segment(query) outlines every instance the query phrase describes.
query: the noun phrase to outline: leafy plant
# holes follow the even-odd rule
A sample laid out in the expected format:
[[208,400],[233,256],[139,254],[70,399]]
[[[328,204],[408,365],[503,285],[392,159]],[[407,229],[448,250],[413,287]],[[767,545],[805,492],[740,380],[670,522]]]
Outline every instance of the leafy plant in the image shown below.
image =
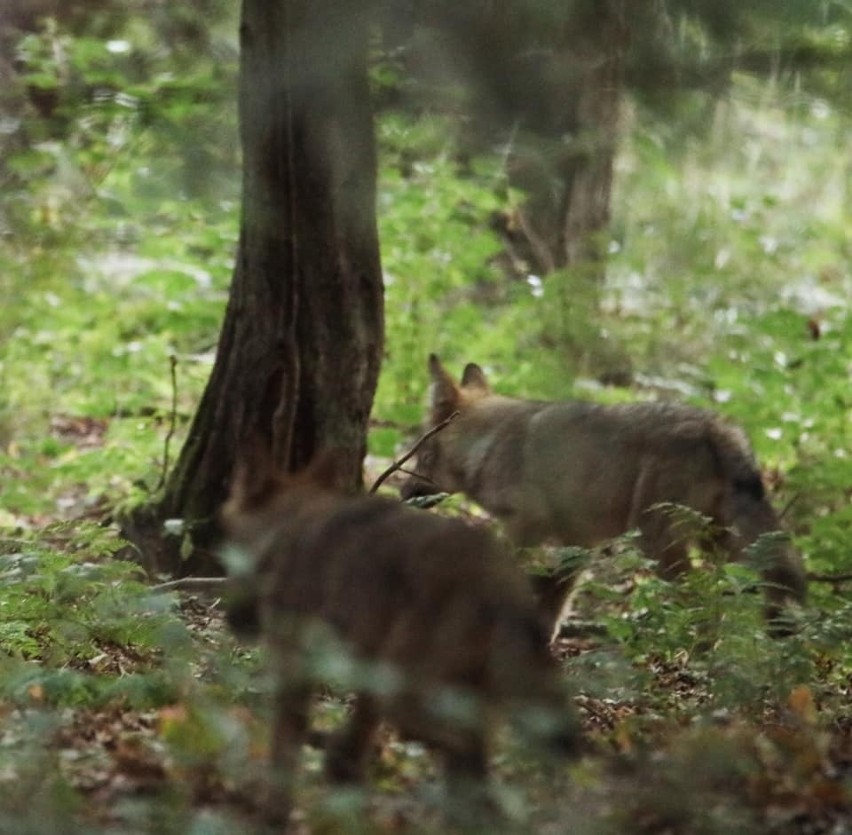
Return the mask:
[[[67,703],[87,702],[116,695],[107,665],[115,654],[121,655],[124,674],[146,675],[160,666],[163,648],[179,653],[188,642],[174,610],[174,601],[151,593],[134,564],[113,559],[117,544],[113,533],[98,526],[82,524],[71,530],[64,524],[43,532],[44,542],[29,539],[5,541],[5,553],[0,559],[4,595],[0,624],[0,649],[7,660],[2,691],[6,698]],[[153,685],[157,672],[144,687],[152,693],[163,685]],[[128,682],[127,694],[141,690]]]

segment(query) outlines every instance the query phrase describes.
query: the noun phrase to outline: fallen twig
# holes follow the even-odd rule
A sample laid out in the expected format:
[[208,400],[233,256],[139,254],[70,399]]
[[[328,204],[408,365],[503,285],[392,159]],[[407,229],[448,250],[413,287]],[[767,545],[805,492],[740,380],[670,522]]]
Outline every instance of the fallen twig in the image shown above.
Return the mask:
[[219,586],[223,586],[232,581],[229,577],[185,577],[151,586],[149,590],[157,592],[175,590],[207,590]]
[[375,494],[379,488],[390,475],[401,469],[402,465],[412,457],[424,442],[443,429],[447,426],[460,414],[455,410],[452,414],[440,423],[430,429],[419,438],[407,453],[397,460],[392,463],[386,470],[381,473],[369,490],[369,494]]

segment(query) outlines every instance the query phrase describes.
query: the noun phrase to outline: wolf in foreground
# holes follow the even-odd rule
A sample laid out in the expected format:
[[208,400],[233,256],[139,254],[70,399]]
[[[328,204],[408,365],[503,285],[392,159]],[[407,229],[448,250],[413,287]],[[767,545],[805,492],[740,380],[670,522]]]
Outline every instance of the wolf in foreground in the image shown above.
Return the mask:
[[[457,412],[457,417],[418,449],[416,472],[400,488],[403,499],[440,492],[464,492],[503,523],[510,538],[521,547],[552,541],[564,545],[590,547],[638,527],[641,546],[664,578],[674,578],[689,568],[688,549],[690,534],[665,505],[683,505],[711,519],[719,530],[713,540],[734,560],[743,559],[744,549],[763,534],[780,530],[780,522],[768,500],[753,453],[744,432],[710,411],[673,403],[594,404],[580,401],[548,402],[508,398],[492,392],[482,368],[472,363],[467,365],[458,385],[433,353],[428,364],[432,383],[429,425],[435,427]],[[782,635],[791,631],[785,612],[788,604],[805,602],[806,575],[800,555],[786,542],[776,538],[759,567],[763,581],[766,620],[771,634]]]
[[296,476],[239,467],[221,518],[230,550],[252,564],[228,617],[237,632],[260,628],[268,654],[274,688],[269,816],[284,821],[291,811],[291,790],[300,750],[308,730],[310,696],[319,676],[311,668],[317,630],[330,631],[366,670],[348,722],[327,744],[326,773],[333,781],[361,780],[379,721],[386,717],[404,736],[420,739],[444,757],[450,800],[481,790],[487,774],[488,739],[496,712],[509,715],[546,747],[568,755],[578,746],[578,725],[538,615],[535,600],[523,572],[486,531],[376,497],[343,495],[335,491],[333,460],[325,455]]

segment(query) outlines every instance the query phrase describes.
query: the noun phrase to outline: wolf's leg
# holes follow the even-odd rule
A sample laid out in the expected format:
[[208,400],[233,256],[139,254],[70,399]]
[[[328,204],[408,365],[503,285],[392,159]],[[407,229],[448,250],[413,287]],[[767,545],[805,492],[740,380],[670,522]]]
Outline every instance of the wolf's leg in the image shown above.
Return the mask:
[[670,515],[663,509],[651,509],[644,514],[639,526],[641,535],[640,542],[643,552],[657,562],[656,571],[665,580],[676,580],[690,569],[687,543],[683,533],[675,530]]
[[484,742],[481,738],[471,737],[468,745],[446,752],[445,757],[448,783],[452,784],[467,783],[481,783],[487,777],[487,760]]
[[329,779],[338,782],[361,782],[370,752],[370,746],[380,719],[377,705],[373,697],[363,693],[359,693],[352,708],[351,715],[346,725],[329,739],[325,770]]
[[286,823],[291,811],[293,790],[302,746],[307,736],[311,690],[310,683],[305,673],[300,652],[296,645],[297,639],[293,634],[288,634],[283,637],[286,646],[270,647],[277,652],[272,709],[270,772],[265,803],[266,818],[273,824]]
[[665,494],[656,463],[651,459],[643,463],[634,486],[625,531],[638,527],[641,535],[640,544],[643,551],[647,556],[657,562],[657,573],[666,580],[675,580],[690,568],[687,546],[683,536],[677,536],[673,528],[671,515],[662,508],[653,506],[662,501]]
[[546,520],[539,513],[514,508],[495,514],[503,525],[508,537],[515,546],[521,548],[535,547],[545,540],[551,531]]
[[444,751],[448,803],[447,814],[453,825],[461,832],[477,832],[488,831],[499,820],[500,810],[490,793],[487,780],[488,770],[486,747],[484,736],[477,734],[465,734],[464,741],[460,740],[458,745]]
[[561,565],[545,573],[538,573],[528,572],[527,576],[532,586],[537,603],[537,608],[547,635],[553,638],[557,631],[579,578],[583,571],[585,565],[569,566]]

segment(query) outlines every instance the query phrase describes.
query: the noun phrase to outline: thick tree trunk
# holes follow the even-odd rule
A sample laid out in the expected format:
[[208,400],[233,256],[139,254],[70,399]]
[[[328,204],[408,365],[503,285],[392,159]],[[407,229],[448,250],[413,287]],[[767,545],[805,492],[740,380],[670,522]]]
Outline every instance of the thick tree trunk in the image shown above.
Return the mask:
[[[215,511],[226,497],[231,468],[243,449],[260,445],[285,469],[299,469],[320,447],[339,450],[341,473],[354,488],[360,484],[368,420],[378,375],[383,345],[382,284],[375,216],[376,159],[366,63],[370,8],[367,0],[244,0],[241,27],[240,121],[244,157],[243,208],[238,255],[215,365],[187,440],[160,503],[133,516],[127,532],[143,547],[150,567],[173,574],[214,571]],[[191,527],[194,549],[184,562],[171,541],[158,539],[158,524],[171,517],[183,518]]]

